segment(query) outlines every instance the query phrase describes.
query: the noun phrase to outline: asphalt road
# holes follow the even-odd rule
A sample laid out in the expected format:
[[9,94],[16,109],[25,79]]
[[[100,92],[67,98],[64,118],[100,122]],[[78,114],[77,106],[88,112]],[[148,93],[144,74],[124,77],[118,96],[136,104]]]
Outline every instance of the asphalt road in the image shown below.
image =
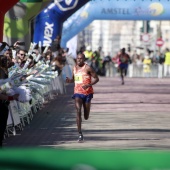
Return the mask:
[[75,118],[76,114],[74,106],[74,101],[71,97],[73,90],[73,85],[71,84],[67,85],[67,94],[58,96],[47,104],[35,114],[30,124],[25,126],[23,131],[17,131],[17,135],[8,137],[4,141],[4,148],[15,147],[46,147],[50,148],[83,149],[111,149],[115,150],[120,149],[138,149],[142,150],[151,149],[161,149],[166,150],[170,148],[170,122],[169,124],[170,116],[170,79],[144,78],[125,78],[125,85],[121,85],[121,80],[117,77],[113,78],[101,77],[98,84],[94,85],[94,89],[95,93],[92,101],[90,117],[86,122],[83,118],[83,122],[82,127],[85,140],[83,143],[77,143],[77,137],[78,137]]

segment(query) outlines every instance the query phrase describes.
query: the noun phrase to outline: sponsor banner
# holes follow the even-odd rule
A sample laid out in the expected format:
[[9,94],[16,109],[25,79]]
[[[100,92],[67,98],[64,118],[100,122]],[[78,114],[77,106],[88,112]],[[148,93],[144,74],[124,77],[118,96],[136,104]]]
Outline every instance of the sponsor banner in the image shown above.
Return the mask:
[[68,11],[73,9],[76,8],[77,4],[78,4],[79,0],[54,0],[55,5],[59,7],[58,8],[61,10],[59,11]]
[[36,18],[34,33],[33,41],[36,43],[40,44],[43,46],[51,45],[52,41],[56,38],[57,35],[61,35],[63,22],[71,15],[87,2],[89,1],[87,0],[82,0],[84,1],[78,0],[54,0],[50,5],[39,14]]
[[[112,19],[133,20],[157,20],[161,19],[165,20],[169,18],[170,14],[169,8],[168,1],[161,1],[161,0],[157,2],[151,1],[136,1],[126,0],[128,1],[122,0],[120,0],[115,3],[114,1],[107,1],[107,3],[102,3],[102,1],[89,1],[92,11],[89,11],[94,14],[95,19]],[[99,7],[95,8],[96,4]]]
[[46,12],[46,11],[41,12],[36,18],[35,24],[34,35],[34,41],[35,43],[45,47],[46,46],[50,46],[52,42],[56,37],[60,30],[59,31],[59,27],[60,21],[59,23],[57,16],[56,18],[54,14],[52,9]]
[[93,15],[91,15],[89,10],[90,4],[91,3],[88,3],[82,7],[77,11],[70,17],[64,22],[62,31],[61,44],[62,47],[66,47],[66,45],[67,41],[68,41],[73,37],[76,35],[92,22],[94,20]]
[[63,27],[61,43],[64,47],[67,42],[70,39],[81,31],[88,24],[94,20],[169,20],[170,16],[169,3],[168,1],[161,1],[161,0],[157,2],[149,1],[143,1],[121,0],[114,2],[116,1],[106,1],[97,0],[93,1],[89,1],[85,6],[87,7],[83,7],[72,16],[68,18],[66,22],[64,22]]

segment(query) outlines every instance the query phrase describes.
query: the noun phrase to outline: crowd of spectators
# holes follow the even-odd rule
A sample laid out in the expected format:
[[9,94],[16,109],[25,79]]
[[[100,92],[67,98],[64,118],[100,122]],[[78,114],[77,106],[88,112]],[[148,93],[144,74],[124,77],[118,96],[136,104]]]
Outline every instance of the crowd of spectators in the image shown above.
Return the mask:
[[[59,74],[60,73],[66,61],[66,57],[67,53],[65,49],[61,48],[55,49],[55,51],[53,51],[51,46],[46,49],[43,50],[37,46],[34,48],[31,54],[28,53],[30,52],[26,49],[25,49],[19,45],[18,46],[19,42],[18,40],[13,46],[10,46],[10,48],[6,50],[3,56],[2,58],[1,56],[1,74],[5,74],[6,77],[8,77],[8,71],[10,67],[15,66],[21,69],[25,68],[26,69],[30,69],[34,67],[38,61],[41,61],[45,63],[46,64],[51,65],[52,70],[58,70]],[[54,50],[54,46],[53,49]]]
[[[162,52],[158,51],[160,50],[154,51],[148,49],[147,48],[145,53],[143,48],[143,53],[139,54],[136,49],[134,52],[128,52],[129,56],[130,56],[130,60],[129,64],[133,64],[135,71],[137,75],[141,76],[154,70],[156,73],[161,67],[159,66],[163,67],[161,72],[165,72],[162,74],[165,76],[170,75],[170,52],[168,48],[167,48]],[[99,47],[97,50],[93,51],[91,47],[92,46],[85,46],[80,49],[80,52],[84,53],[86,58],[86,62],[95,70],[98,75],[103,76],[113,76],[114,73],[113,68],[116,68],[118,72],[118,68],[119,62],[119,57],[121,50],[118,51],[116,55],[112,56],[110,53],[106,54],[102,51],[102,47]]]
[[[20,77],[20,82],[24,81],[27,77],[33,74],[35,70],[34,69],[39,62],[50,66],[51,71],[56,71],[59,75],[66,63],[66,58],[68,50],[64,49],[60,47],[60,35],[56,38],[58,39],[53,42],[51,46],[47,47],[41,48],[37,45],[33,43],[32,42],[29,49],[25,49],[25,43],[23,42],[18,41],[13,44],[14,45],[10,45],[5,42],[1,42],[0,45],[0,106],[1,110],[0,119],[0,147],[2,147],[2,142],[4,137],[4,133],[6,128],[8,115],[9,114],[9,110],[8,106],[9,106],[11,100],[19,100],[20,97],[19,94],[10,95],[5,92],[7,91],[3,91],[2,87],[6,89],[7,88],[3,85],[7,83],[9,80],[9,89],[12,88],[12,81],[11,76],[13,71],[15,72],[18,70],[22,72],[23,70],[25,74],[21,74],[22,77]],[[28,94],[23,93],[26,95]]]

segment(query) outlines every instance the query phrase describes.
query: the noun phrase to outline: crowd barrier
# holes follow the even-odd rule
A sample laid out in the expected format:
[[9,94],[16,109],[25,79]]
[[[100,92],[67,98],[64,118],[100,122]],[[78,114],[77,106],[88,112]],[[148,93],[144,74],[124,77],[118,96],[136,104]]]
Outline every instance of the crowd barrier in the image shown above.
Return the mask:
[[[169,65],[161,64],[156,64],[146,65],[142,64],[138,65],[133,63],[128,65],[128,71],[127,76],[130,77],[149,78],[147,77],[154,78],[161,78],[170,77],[170,67]],[[105,76],[108,77],[114,77],[119,75],[118,68],[116,64],[110,63],[106,68],[105,72]]]
[[37,111],[41,109],[43,104],[50,101],[56,97],[54,96],[58,96],[66,93],[65,78],[67,77],[71,77],[72,73],[72,68],[74,64],[73,58],[67,57],[67,60],[65,65],[62,70],[62,71],[59,76],[58,71],[50,71],[48,67],[42,71],[39,72],[37,76],[32,75],[27,78],[27,80],[24,85],[28,86],[30,88],[31,94],[31,100],[28,102],[11,101],[9,107],[9,113],[6,130],[5,137],[5,138],[10,136],[12,135],[16,135],[17,131],[22,131],[26,125],[30,124],[34,116],[37,112]]

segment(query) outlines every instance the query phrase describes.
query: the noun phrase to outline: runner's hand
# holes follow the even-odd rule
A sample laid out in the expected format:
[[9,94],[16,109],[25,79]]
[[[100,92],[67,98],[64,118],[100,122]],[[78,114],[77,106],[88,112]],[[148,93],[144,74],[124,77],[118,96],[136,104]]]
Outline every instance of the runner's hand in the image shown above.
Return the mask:
[[87,89],[92,85],[89,84],[88,85],[84,85],[81,87],[85,90]]

